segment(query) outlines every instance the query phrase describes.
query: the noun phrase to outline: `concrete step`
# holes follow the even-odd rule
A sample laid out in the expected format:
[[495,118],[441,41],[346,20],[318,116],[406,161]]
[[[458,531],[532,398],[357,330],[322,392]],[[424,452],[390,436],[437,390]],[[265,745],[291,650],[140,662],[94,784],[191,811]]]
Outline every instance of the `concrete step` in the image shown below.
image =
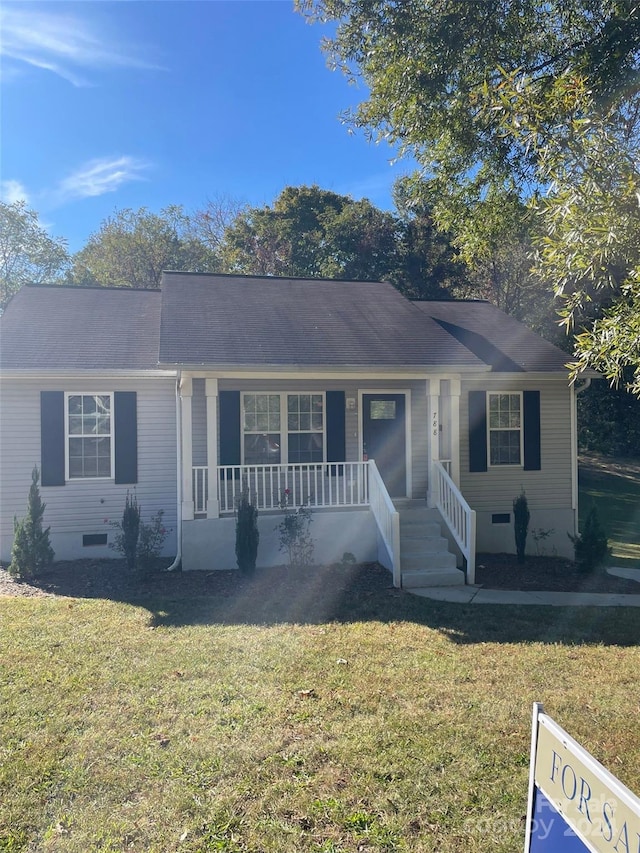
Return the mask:
[[405,589],[450,586],[463,585],[465,582],[465,574],[460,570],[455,568],[441,571],[418,570],[406,571],[402,571],[402,587]]
[[438,571],[442,570],[446,571],[456,568],[456,559],[455,555],[448,551],[443,551],[426,554],[410,554],[404,555],[401,550],[401,566],[402,572],[415,570]]
[[411,539],[429,537],[437,537],[441,536],[441,525],[436,522],[425,522],[421,523],[415,522],[403,522],[401,519],[400,526],[400,530],[402,539]]
[[439,535],[421,536],[407,537],[401,534],[401,553],[403,556],[417,554],[433,554],[448,551],[448,541],[443,537]]

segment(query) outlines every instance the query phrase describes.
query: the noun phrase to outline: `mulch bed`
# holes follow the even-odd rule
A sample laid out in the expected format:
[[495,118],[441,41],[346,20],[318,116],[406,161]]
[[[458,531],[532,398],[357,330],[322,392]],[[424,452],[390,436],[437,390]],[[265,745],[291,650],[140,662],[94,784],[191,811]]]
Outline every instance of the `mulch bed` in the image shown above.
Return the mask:
[[576,564],[563,558],[544,556],[527,556],[524,564],[519,564],[515,556],[507,554],[478,554],[476,562],[476,583],[486,588],[531,591],[603,592],[607,593],[640,594],[640,583],[610,575],[603,567],[585,575]]
[[[236,570],[203,572],[157,572],[145,578],[130,574],[122,560],[79,560],[57,563],[39,578],[29,583],[14,580],[4,568],[0,567],[0,596],[24,596],[28,597],[59,596],[129,600],[152,598],[190,599],[211,596],[222,598],[237,595],[247,583],[264,583],[269,590],[276,588],[284,596],[306,584],[319,596],[325,588],[335,594],[341,585],[358,586],[363,593],[389,589],[391,580],[390,574],[376,563],[347,569],[339,565],[291,572],[284,566],[261,571],[255,579],[247,579]],[[515,556],[506,554],[479,554],[477,559],[476,584],[493,589],[600,592],[640,594],[640,583],[611,576],[602,569],[587,575],[579,571],[573,562],[560,558],[528,556],[524,564],[518,564]]]

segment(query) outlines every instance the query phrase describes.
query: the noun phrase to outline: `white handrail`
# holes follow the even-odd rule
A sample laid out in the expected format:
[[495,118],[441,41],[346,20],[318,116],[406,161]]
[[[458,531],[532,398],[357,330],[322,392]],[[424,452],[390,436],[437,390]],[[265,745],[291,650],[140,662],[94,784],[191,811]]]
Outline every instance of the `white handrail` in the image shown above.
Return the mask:
[[369,501],[371,511],[374,517],[391,561],[394,588],[401,588],[400,546],[400,526],[399,515],[390,497],[374,460],[369,460]]
[[475,584],[476,525],[476,512],[472,510],[451,478],[441,463],[436,460],[433,464],[433,493],[435,497],[435,503],[465,559],[467,568],[466,579],[468,584]]

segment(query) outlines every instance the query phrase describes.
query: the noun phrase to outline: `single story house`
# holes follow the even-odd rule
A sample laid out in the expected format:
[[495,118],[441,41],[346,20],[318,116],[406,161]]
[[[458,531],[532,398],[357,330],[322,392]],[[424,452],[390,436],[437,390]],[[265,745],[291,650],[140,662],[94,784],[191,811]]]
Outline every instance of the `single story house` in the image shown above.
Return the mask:
[[378,559],[392,570],[396,585],[412,586],[472,582],[475,551],[514,552],[512,500],[525,490],[531,514],[530,528],[546,533],[545,548],[568,555],[577,526],[576,386],[569,384],[565,354],[486,301],[409,301],[388,283],[166,272],[160,290],[26,286],[13,297],[0,320],[0,558],[10,560],[14,516],[24,516],[32,468],[41,469],[41,491],[57,559],[117,556],[108,548],[128,492],[135,492],[145,520],[162,508],[167,529],[166,553],[181,559],[184,570],[235,568],[235,504],[245,487],[259,505],[261,537],[258,564],[282,563],[275,530],[284,500],[293,507],[307,502],[313,509],[317,561],[336,561],[349,551],[360,561]]

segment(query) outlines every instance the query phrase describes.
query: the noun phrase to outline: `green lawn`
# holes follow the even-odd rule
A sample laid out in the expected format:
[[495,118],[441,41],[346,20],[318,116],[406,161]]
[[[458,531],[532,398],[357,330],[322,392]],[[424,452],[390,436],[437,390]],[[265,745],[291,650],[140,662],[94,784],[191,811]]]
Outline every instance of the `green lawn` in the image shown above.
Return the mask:
[[618,460],[613,464],[604,457],[589,457],[586,464],[581,464],[579,468],[579,510],[581,525],[590,509],[595,503],[599,518],[608,535],[612,551],[611,564],[640,568],[640,460]]
[[536,700],[631,788],[640,792],[640,729],[637,724],[640,623],[632,609],[469,607],[430,602],[390,589],[388,583],[364,584],[355,578],[342,585],[327,577],[286,596],[259,583],[230,595],[190,600],[123,601],[66,599],[0,599],[0,851],[96,851],[272,853],[294,851],[440,851],[520,851],[527,792],[531,707]]

